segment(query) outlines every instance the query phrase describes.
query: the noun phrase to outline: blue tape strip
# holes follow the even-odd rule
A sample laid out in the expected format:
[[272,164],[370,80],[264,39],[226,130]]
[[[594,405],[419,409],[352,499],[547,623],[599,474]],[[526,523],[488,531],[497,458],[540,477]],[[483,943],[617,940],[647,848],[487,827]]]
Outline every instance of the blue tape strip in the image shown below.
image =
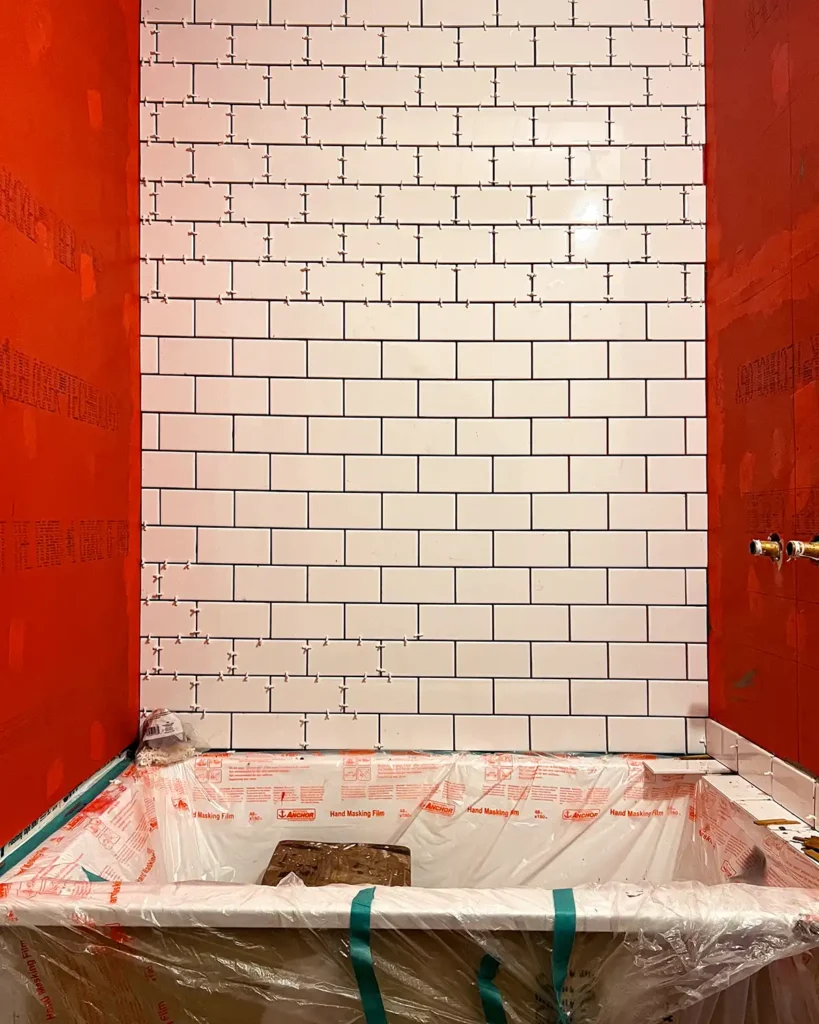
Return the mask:
[[353,968],[358,986],[366,1024],[386,1024],[386,1018],[383,1002],[374,969],[370,940],[371,926],[371,908],[375,893],[375,887],[359,891],[352,901],[350,917],[350,951]]
[[557,1009],[559,1024],[568,1024],[569,1019],[563,1006],[563,991],[568,974],[569,966],[576,930],[576,908],[572,889],[559,889],[553,891],[555,913],[552,960],[552,977]]
[[40,829],[32,833],[31,837],[0,861],[0,877],[25,859],[57,831],[69,822],[90,803],[116,778],[133,763],[129,758],[115,763],[94,782],[90,787],[64,808]]
[[507,1019],[503,1005],[502,997],[500,992],[494,983],[494,979],[500,966],[499,961],[490,954],[486,954],[481,961],[478,972],[477,979],[485,1020],[489,1024],[507,1024]]

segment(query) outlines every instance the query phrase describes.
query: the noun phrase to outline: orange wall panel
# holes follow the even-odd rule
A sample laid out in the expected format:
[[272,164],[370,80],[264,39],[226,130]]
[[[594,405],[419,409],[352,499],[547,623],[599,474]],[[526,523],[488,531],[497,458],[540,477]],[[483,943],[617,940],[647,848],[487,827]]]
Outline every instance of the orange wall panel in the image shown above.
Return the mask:
[[710,706],[712,717],[780,756],[819,772],[819,744],[815,732],[816,637],[819,626],[819,567],[812,563],[786,563],[782,568],[748,553],[749,540],[777,532],[784,540],[809,540],[819,532],[819,260],[819,124],[815,113],[819,68],[819,8],[814,0],[760,0],[739,4],[706,0],[707,249]]
[[10,838],[133,740],[138,717],[139,514],[138,240],[138,0],[29,0],[25,4],[0,3],[0,317],[0,844]]

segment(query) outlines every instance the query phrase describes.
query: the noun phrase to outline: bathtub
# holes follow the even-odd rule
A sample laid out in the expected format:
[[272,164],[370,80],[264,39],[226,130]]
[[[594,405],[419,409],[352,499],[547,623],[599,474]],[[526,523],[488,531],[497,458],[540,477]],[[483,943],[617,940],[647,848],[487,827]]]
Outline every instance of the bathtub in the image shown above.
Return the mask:
[[[664,773],[662,762],[639,757],[353,753],[209,754],[170,768],[128,770],[85,809],[0,881],[0,1004],[12,1022],[259,1024],[529,1022],[533,1024],[752,1024],[805,1024],[818,1020],[819,868],[795,844],[806,826],[761,826],[759,817],[784,817],[737,778]],[[412,851],[412,888],[261,886],[257,884],[279,839],[401,843]]]

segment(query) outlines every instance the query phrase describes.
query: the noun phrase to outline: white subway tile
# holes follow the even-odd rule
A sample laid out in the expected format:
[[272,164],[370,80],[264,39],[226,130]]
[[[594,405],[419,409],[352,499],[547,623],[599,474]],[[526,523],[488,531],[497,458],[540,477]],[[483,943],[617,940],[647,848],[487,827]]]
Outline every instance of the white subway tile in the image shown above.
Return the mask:
[[524,604],[529,601],[529,572],[522,568],[457,568],[456,573],[456,599],[457,603]]
[[650,568],[652,569],[610,569],[609,574],[609,595],[608,599],[611,604],[630,604],[645,605],[657,603],[680,604],[685,594],[685,579],[683,570]]
[[[236,653],[236,672],[265,675],[302,674],[306,671],[306,656],[303,649],[304,638],[297,640],[264,640],[260,645],[258,640],[236,640],[233,646]],[[227,651],[224,657],[227,661]]]
[[608,731],[609,751],[616,752],[686,753],[686,721],[682,718],[634,717],[609,717],[608,722]]
[[383,525],[385,529],[426,529],[433,530],[442,529],[449,530],[455,527],[455,496],[444,494],[383,494]]
[[343,458],[339,455],[300,455],[276,454],[271,456],[271,486],[279,490],[308,491],[308,490],[339,491],[343,489]]
[[643,417],[632,419],[620,419],[614,418],[609,421],[609,451],[613,454],[684,454],[686,450],[685,429],[685,421],[680,418],[672,419],[650,418]]
[[209,563],[260,564],[270,563],[270,534],[268,530],[260,529],[223,529],[201,528],[198,537],[198,562]]
[[245,490],[258,489],[267,490],[270,484],[270,468],[269,457],[263,454],[199,453],[196,457],[197,487],[202,488],[243,489]]
[[669,606],[649,608],[649,637],[651,641],[666,642],[705,642],[707,638],[706,607],[682,607]]
[[400,419],[383,419],[382,424],[383,450],[385,454],[416,454],[421,455],[436,454],[446,455],[455,453],[455,421],[450,419],[404,418]]
[[202,490],[175,490],[167,489],[161,493],[161,521],[164,526],[234,526],[234,496],[232,491]]
[[271,560],[274,564],[341,565],[344,560],[344,533],[338,530],[298,529],[272,530],[272,555]]
[[348,684],[347,699],[349,706],[358,713],[381,713],[392,714],[413,713],[417,711],[418,701],[418,683],[416,679],[393,677],[389,682],[382,679],[369,679],[365,683],[362,677],[352,679]]
[[589,604],[604,604],[607,599],[606,569],[545,568],[532,570],[532,600],[536,603],[572,605],[576,603]]
[[293,454],[307,452],[307,421],[305,417],[287,416],[236,416],[233,425],[233,446],[236,451],[265,452],[280,454]]
[[270,380],[270,413],[318,416],[341,415],[343,407],[342,380],[309,379]]
[[457,492],[491,491],[492,487],[492,459],[488,457],[462,457],[420,457],[419,462],[419,487],[420,491]]
[[142,481],[143,487],[171,487],[186,488],[194,486],[195,476],[195,457],[193,453],[160,451],[154,452],[149,451],[144,453],[142,461]]
[[375,675],[379,665],[379,652],[375,644],[371,641],[359,645],[357,641],[349,640],[331,640],[325,641],[317,640],[310,644],[307,663],[307,674],[324,676]]
[[[352,565],[413,566],[417,564],[418,552],[417,534],[413,532],[392,530],[357,531],[349,530],[346,536],[346,564]],[[390,600],[382,592],[382,600]]]
[[239,377],[305,377],[305,342],[291,339],[277,339],[235,338],[233,342],[233,373]]
[[307,504],[306,495],[298,493],[272,493],[258,492],[237,492],[235,496],[235,525],[246,527],[303,527],[307,525]]
[[560,378],[573,379],[605,378],[607,374],[607,344],[603,342],[581,342],[535,341],[533,348],[534,377],[547,379]]
[[409,456],[384,456],[348,455],[345,459],[345,489],[349,491],[362,491],[381,492],[386,490],[395,491],[418,491],[416,458]]
[[439,642],[423,639],[406,643],[401,642],[387,641],[382,654],[382,664],[384,672],[396,675],[407,675],[452,676],[454,671],[455,645],[451,641]]
[[462,676],[473,676],[486,675],[497,677],[529,678],[531,674],[530,659],[530,644],[525,642],[521,643],[505,642],[478,642],[460,641],[456,644],[457,652],[457,675]]
[[492,714],[492,680],[478,678],[436,679],[421,678],[419,682],[420,713],[437,714],[452,714],[456,713],[477,714]]
[[147,375],[142,378],[142,410],[146,412],[174,412],[181,413],[194,411],[194,381],[192,377],[178,376],[161,376]]
[[582,641],[645,641],[647,637],[646,613],[644,607],[612,606],[576,606],[571,609],[571,635],[573,640]]
[[[528,380],[532,374],[532,347],[530,342],[474,342],[458,341],[457,346],[457,376],[462,379],[492,379],[496,380],[520,378]],[[496,415],[502,415],[497,408]]]
[[493,628],[492,623],[492,605],[463,605],[429,605],[420,607],[419,629],[426,639],[476,640],[491,640]]
[[609,498],[609,524],[612,529],[683,529],[685,525],[685,495],[672,494],[611,494]]
[[457,446],[459,454],[468,455],[503,455],[530,454],[531,447],[530,426],[526,420],[494,418],[477,420],[461,419],[457,420]]
[[494,536],[494,560],[496,566],[519,566],[528,567],[563,566],[568,564],[568,533],[559,531],[539,532],[529,531],[511,532],[497,531]]
[[210,602],[202,603],[199,608],[198,625],[200,633],[217,637],[264,637],[269,634],[270,624],[270,608],[268,604],[244,602]]
[[534,676],[553,678],[564,678],[605,676],[607,672],[607,651],[605,643],[565,642],[567,643],[536,643],[532,645],[532,670]]
[[369,341],[345,341],[341,344],[337,341],[309,340],[307,347],[307,357],[308,375],[312,378],[335,378],[347,375],[363,378],[379,377],[381,364],[381,350],[379,344]]
[[565,716],[540,716],[531,718],[531,744],[533,749],[548,752],[584,752],[593,753],[607,750],[606,721],[605,717]]
[[454,417],[477,416],[492,416],[492,383],[488,381],[420,381],[419,386],[419,409],[422,416]]
[[421,603],[451,603],[454,599],[454,569],[450,568],[417,567],[405,568],[386,567],[382,571],[382,600],[387,601]]
[[637,531],[624,532],[616,531],[578,531],[571,534],[571,565],[577,567],[639,567],[646,565],[646,533]]
[[499,456],[494,459],[494,492],[531,493],[541,491],[565,491],[568,487],[568,460],[563,457],[531,456]]
[[479,716],[455,715],[455,749],[478,751],[524,751],[530,749],[529,732],[529,720],[526,716],[496,715]]
[[569,684],[567,680],[538,680],[495,679],[494,683],[495,703],[495,714],[527,714],[544,715],[569,713]]
[[488,566],[492,564],[493,537],[490,532],[447,531],[443,532],[420,532],[420,565],[443,566]]
[[236,575],[235,595],[236,601],[306,601],[306,568],[298,566],[237,566],[235,571]]
[[380,598],[380,570],[376,567],[323,567],[311,566],[308,571],[308,593],[310,601],[343,602],[377,602]]
[[650,533],[648,537],[648,564],[653,567],[666,567],[689,568],[705,567],[707,563],[707,533],[692,530],[689,523],[689,532]]
[[454,731],[452,718],[447,715],[433,715],[415,714],[409,715],[387,714],[381,716],[381,741],[388,750],[402,750],[406,749],[440,751],[454,750]]
[[534,494],[533,499],[533,527],[544,529],[606,529],[608,520],[607,504],[609,500],[605,494],[554,494],[542,495]]
[[535,419],[532,425],[532,449],[534,453],[564,454],[565,455],[606,453],[609,424],[606,419],[567,418],[563,419]]
[[234,377],[198,377],[196,381],[196,412],[201,413],[268,413],[268,382],[263,379]]
[[685,574],[686,576],[686,600],[688,604],[701,605],[707,604],[707,573],[705,569],[688,569]]
[[641,491],[645,490],[645,458],[641,457],[616,455],[598,456],[585,456],[573,455],[570,459],[570,486],[572,491],[591,492],[620,492]]
[[271,604],[271,636],[288,639],[297,638],[321,638],[325,637],[340,638],[343,634],[343,609],[342,605],[326,604]]
[[[163,374],[231,375],[231,345],[228,339],[188,338],[161,338],[159,342],[159,366]],[[143,368],[143,372],[149,372]]]
[[649,713],[653,715],[684,716],[706,716],[708,709],[708,684],[704,681],[677,681],[662,680],[648,682]]
[[653,416],[667,416],[671,415],[686,416],[705,416],[705,386],[702,380],[657,380],[648,382],[648,415]]
[[631,678],[684,679],[686,675],[686,654],[684,645],[676,644],[646,643],[641,644],[611,643],[609,650],[609,673],[612,678]]
[[314,492],[309,495],[309,506],[310,528],[339,528],[378,529],[381,524],[381,497],[376,494],[350,493],[326,493]]
[[486,495],[459,494],[457,498],[458,529],[530,529],[530,498],[526,495],[490,494]]
[[393,605],[381,603],[376,605],[370,604],[360,605],[350,604],[346,605],[346,638],[383,639],[393,639],[406,636],[411,637],[418,631],[416,610],[415,606],[405,605]]
[[344,454],[363,453],[379,453],[381,448],[381,422],[374,418],[334,417],[321,417],[311,416],[308,422],[308,440],[311,453],[340,453]]
[[226,600],[231,598],[233,587],[233,567],[225,565],[193,565],[187,566],[167,565],[163,572],[163,594],[173,598],[199,600]]
[[648,713],[647,686],[646,680],[585,680],[577,679],[571,681],[571,706],[573,715],[644,715]]
[[383,346],[383,376],[389,378],[416,378],[420,380],[427,378],[455,378],[456,350],[457,346],[455,342],[439,341],[384,341]]
[[567,607],[552,605],[503,606],[497,605],[494,610],[494,637],[498,640],[520,640],[555,641],[568,640],[569,636]]

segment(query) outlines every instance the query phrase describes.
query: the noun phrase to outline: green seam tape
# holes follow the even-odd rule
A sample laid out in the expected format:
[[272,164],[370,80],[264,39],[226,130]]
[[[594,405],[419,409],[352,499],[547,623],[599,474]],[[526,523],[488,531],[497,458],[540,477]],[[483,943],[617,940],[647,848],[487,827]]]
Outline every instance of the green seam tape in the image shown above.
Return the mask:
[[563,1007],[563,991],[568,974],[569,966],[576,930],[576,908],[572,889],[552,890],[555,910],[552,961],[552,974],[559,1024],[568,1024],[569,1019]]
[[91,871],[83,866],[82,869],[88,880],[92,882],[105,882],[110,881],[103,877]]
[[350,951],[353,968],[359,990],[365,1021],[369,1024],[386,1024],[386,1018],[383,1002],[374,969],[370,940],[371,924],[371,908],[375,893],[375,888],[360,890],[352,900],[350,918]]
[[57,814],[40,828],[33,832],[29,838],[0,861],[0,879],[6,873],[26,858],[57,831],[69,822],[89,804],[115,779],[133,763],[132,759],[120,757],[97,779],[94,784],[69,803]]
[[507,1024],[507,1018],[505,1013],[501,994],[493,981],[501,964],[492,954],[486,954],[481,961],[478,972],[477,979],[485,1020],[489,1024]]

